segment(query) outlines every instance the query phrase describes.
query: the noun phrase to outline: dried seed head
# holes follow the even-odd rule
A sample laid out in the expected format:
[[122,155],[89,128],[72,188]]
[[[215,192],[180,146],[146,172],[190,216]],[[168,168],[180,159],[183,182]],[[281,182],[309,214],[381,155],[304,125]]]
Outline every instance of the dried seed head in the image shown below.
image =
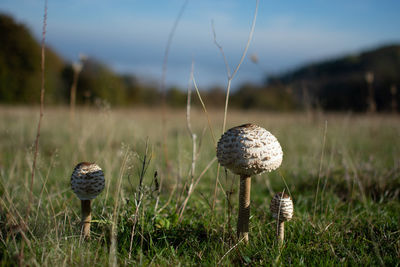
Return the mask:
[[265,129],[254,124],[244,124],[230,129],[221,136],[217,146],[217,157],[220,164],[229,169],[235,174],[251,176],[257,174],[267,171],[271,171],[276,169],[281,165],[283,154],[281,147],[277,139],[269,132]]
[[293,203],[291,197],[286,194],[282,193],[278,193],[271,199],[270,210],[271,212],[273,217],[279,221],[283,222],[284,221],[290,221],[293,215]]
[[71,176],[71,187],[74,192],[80,200],[90,200],[95,198],[104,189],[105,183],[104,173],[98,165],[94,163],[82,162],[75,167],[73,172]]

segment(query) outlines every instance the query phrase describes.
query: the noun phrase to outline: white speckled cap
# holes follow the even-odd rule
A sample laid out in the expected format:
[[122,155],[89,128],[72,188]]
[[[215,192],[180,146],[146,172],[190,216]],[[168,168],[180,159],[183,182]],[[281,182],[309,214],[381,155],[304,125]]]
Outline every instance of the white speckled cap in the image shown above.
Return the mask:
[[71,187],[74,192],[80,200],[90,200],[95,198],[104,189],[105,183],[104,173],[98,165],[94,163],[83,162],[76,165],[71,176]]
[[235,174],[251,176],[257,174],[267,171],[271,171],[276,169],[281,165],[283,154],[282,149],[276,137],[265,129],[254,124],[246,124],[229,129],[223,134],[220,139],[217,146],[217,157],[220,164],[229,169]]
[[271,201],[270,208],[273,218],[277,219],[277,220],[282,222],[291,220],[293,216],[293,204],[292,200],[289,195],[282,193],[277,193],[272,199]]

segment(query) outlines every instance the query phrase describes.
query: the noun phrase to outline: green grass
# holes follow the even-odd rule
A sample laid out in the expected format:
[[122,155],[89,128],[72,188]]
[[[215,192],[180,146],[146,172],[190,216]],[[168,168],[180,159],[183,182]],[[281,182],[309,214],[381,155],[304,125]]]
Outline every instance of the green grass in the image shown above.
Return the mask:
[[[189,176],[192,158],[192,143],[186,128],[185,111],[169,111],[165,131],[162,127],[161,114],[158,110],[79,110],[74,124],[70,123],[67,109],[46,109],[40,139],[38,162],[34,185],[34,197],[30,214],[26,214],[29,197],[29,186],[38,114],[38,109],[0,107],[0,257],[2,266],[17,265],[23,237],[22,224],[27,223],[23,255],[25,264],[33,266],[103,266],[107,264],[134,265],[205,265],[303,265],[307,266],[358,265],[378,265],[399,266],[400,257],[400,117],[382,115],[373,117],[351,114],[316,114],[311,118],[303,114],[282,114],[232,111],[228,115],[228,127],[250,122],[263,126],[275,135],[281,143],[284,153],[283,165],[276,171],[253,177],[251,194],[250,243],[236,245],[236,227],[239,178],[221,168],[215,205],[212,210],[217,169],[216,162],[206,171],[195,188],[180,219],[179,209],[188,193]],[[70,188],[69,181],[74,166],[81,161],[94,161],[104,169],[107,188],[93,202],[92,236],[89,241],[82,240],[79,235],[80,203]],[[269,212],[269,203],[273,194],[282,190],[289,191],[294,201],[295,217],[286,224],[284,248],[278,249],[275,239],[275,223]],[[201,143],[194,176],[195,180],[215,156],[215,145],[204,114],[199,111],[192,111],[192,126]],[[221,133],[223,113],[210,110],[213,132],[217,140]],[[146,167],[142,187],[138,186],[144,155],[150,160]],[[142,196],[139,208],[136,202]],[[156,183],[161,189],[158,195]]]

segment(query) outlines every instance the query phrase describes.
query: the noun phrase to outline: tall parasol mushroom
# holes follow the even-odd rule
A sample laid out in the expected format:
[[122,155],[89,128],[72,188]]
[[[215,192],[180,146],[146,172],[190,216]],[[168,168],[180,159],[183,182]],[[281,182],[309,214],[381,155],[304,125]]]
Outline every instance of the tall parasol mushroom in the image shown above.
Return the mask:
[[105,184],[105,180],[103,172],[99,166],[94,163],[82,162],[77,164],[71,176],[71,187],[74,192],[81,201],[82,218],[81,223],[82,231],[84,238],[88,238],[90,235],[91,211],[91,200],[97,197],[101,192],[104,188]]
[[223,134],[220,139],[217,146],[217,157],[220,164],[229,169],[234,173],[240,175],[239,210],[237,229],[237,234],[239,239],[243,238],[246,244],[248,241],[250,206],[250,198],[251,176],[267,171],[271,171],[276,169],[281,165],[283,154],[281,147],[277,139],[269,132],[265,129],[254,124],[246,124],[229,129]]

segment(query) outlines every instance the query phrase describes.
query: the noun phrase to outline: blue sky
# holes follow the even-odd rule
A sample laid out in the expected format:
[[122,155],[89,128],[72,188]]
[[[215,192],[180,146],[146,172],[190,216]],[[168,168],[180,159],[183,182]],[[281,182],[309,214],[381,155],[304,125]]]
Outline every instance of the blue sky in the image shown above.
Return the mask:
[[[400,0],[354,0],[350,1],[306,0],[277,1],[261,0],[254,34],[247,57],[232,85],[237,86],[246,81],[259,82],[265,78],[267,73],[280,73],[294,68],[303,64],[363,50],[394,42],[400,43]],[[160,80],[164,52],[169,33],[184,0],[156,0],[150,1],[140,0],[48,0],[48,14],[47,43],[67,60],[76,61],[80,52],[109,64],[115,71],[134,74],[145,79]],[[247,39],[255,7],[255,1],[211,0],[189,0],[172,42],[167,73],[167,83],[186,87],[189,78],[192,60],[194,61],[196,80],[200,86],[225,85],[227,79],[223,60],[214,42],[210,21],[214,21],[218,42],[223,46],[229,63],[233,68],[238,62]],[[44,0],[1,0],[0,11],[13,15],[18,21],[26,24],[39,40],[41,35]],[[253,54],[257,55],[260,64],[255,65],[249,58]]]

